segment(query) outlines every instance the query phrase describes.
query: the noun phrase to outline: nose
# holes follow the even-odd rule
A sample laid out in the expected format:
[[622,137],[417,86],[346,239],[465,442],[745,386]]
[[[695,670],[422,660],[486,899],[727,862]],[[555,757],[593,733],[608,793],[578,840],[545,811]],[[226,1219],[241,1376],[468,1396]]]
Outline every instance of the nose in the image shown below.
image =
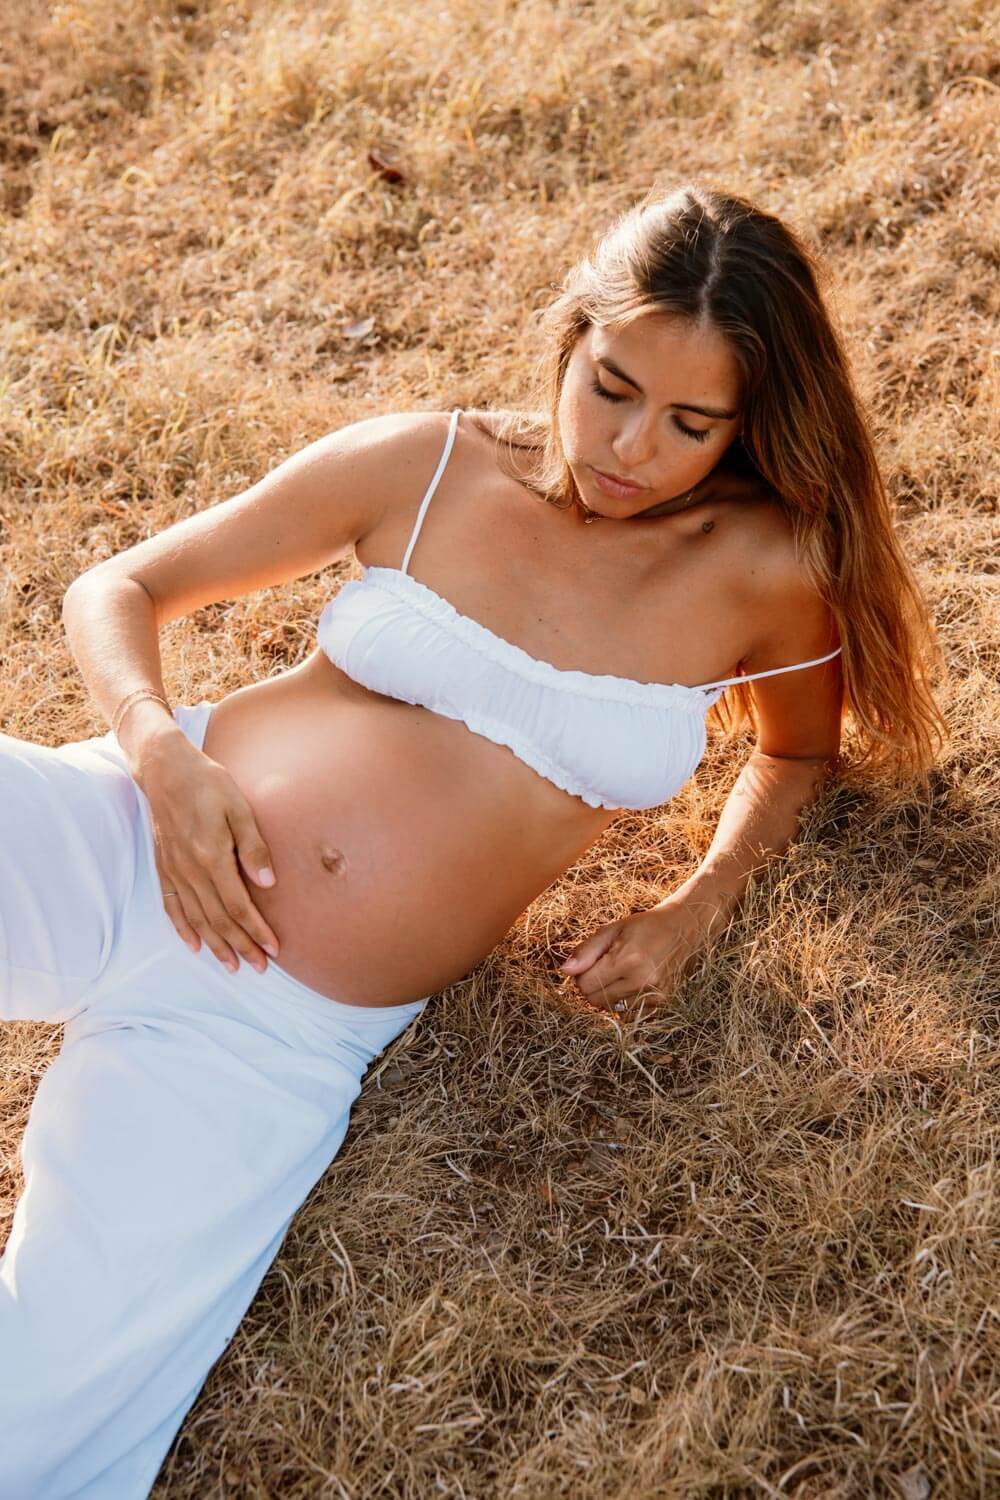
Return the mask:
[[611,446],[617,461],[621,464],[623,475],[631,475],[655,459],[656,445],[653,424],[644,420],[639,413],[625,417]]

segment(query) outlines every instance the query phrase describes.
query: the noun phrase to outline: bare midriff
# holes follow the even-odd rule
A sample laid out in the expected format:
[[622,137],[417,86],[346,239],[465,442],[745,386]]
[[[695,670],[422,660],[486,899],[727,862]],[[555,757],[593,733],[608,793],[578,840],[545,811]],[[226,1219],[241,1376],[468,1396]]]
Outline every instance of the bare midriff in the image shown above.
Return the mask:
[[298,668],[231,693],[214,705],[202,750],[231,774],[250,804],[273,859],[277,885],[266,889],[246,880],[253,902],[279,938],[278,967],[323,995],[357,1005],[394,1005],[423,998],[466,976],[501,940],[524,909],[600,835],[616,813],[591,806],[547,781],[509,750],[430,710],[376,694],[354,683],[318,650]]

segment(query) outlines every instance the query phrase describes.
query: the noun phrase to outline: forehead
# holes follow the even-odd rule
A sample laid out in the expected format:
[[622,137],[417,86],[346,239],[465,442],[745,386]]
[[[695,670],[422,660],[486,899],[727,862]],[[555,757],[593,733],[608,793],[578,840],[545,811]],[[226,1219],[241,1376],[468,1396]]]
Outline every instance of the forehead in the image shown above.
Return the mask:
[[655,312],[642,314],[623,325],[589,326],[581,339],[592,356],[612,359],[650,395],[659,395],[664,402],[698,401],[732,407],[740,404],[742,380],[739,364],[724,335],[713,324],[696,324],[688,319]]

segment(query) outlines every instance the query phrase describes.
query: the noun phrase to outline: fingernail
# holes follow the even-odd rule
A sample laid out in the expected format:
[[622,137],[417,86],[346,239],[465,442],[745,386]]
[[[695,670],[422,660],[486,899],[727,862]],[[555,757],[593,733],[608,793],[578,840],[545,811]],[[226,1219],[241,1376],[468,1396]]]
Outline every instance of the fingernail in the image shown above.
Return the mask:
[[277,947],[268,943],[264,943],[260,946],[272,957],[276,957],[278,951]]
[[234,961],[226,961],[223,966],[231,973],[236,973],[238,969],[238,963]]
[[273,871],[269,868],[264,868],[258,872],[258,880],[260,884],[266,887],[272,886],[275,882],[275,877]]

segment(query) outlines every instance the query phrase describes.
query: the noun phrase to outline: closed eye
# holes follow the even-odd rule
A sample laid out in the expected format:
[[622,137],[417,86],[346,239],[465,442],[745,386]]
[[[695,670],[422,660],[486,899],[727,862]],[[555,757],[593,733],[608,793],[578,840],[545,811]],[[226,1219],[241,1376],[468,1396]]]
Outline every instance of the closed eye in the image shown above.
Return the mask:
[[[697,442],[705,442],[711,434],[711,429],[700,430],[690,429],[675,416],[671,418],[676,428],[686,436]],[[598,380],[594,379],[591,384],[594,392],[607,401],[617,403],[627,399],[627,397],[610,392],[603,387]]]

